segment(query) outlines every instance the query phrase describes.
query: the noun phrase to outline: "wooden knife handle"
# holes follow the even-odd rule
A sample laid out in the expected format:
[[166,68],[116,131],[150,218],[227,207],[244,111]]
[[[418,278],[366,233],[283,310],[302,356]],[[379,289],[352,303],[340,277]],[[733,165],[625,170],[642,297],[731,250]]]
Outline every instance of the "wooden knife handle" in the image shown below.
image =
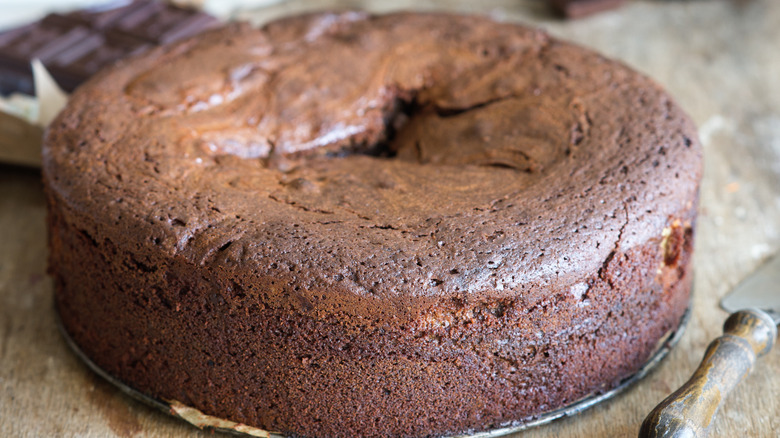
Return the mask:
[[742,378],[749,374],[757,357],[767,354],[772,348],[777,336],[777,328],[770,316],[757,308],[738,311],[730,315],[724,325],[724,334],[709,345],[701,363],[690,379],[680,388],[660,403],[644,420],[639,433],[640,438],[660,437],[673,438],[700,438],[706,436],[708,427],[714,418],[721,403]]

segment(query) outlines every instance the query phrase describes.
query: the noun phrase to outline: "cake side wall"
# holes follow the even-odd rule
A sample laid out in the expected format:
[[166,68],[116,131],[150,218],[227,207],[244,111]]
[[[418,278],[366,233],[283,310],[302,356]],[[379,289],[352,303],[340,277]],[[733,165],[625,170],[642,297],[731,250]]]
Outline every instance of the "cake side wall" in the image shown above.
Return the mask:
[[89,218],[74,215],[49,192],[50,268],[56,283],[56,305],[67,331],[93,362],[131,386],[156,398],[177,400],[213,415],[298,436],[422,436],[491,428],[568,404],[590,393],[608,389],[638,369],[651,354],[659,338],[676,325],[688,304],[692,234],[687,227],[696,215],[691,208],[669,219],[669,232],[633,248],[619,248],[602,264],[602,269],[586,277],[587,290],[557,290],[552,286],[548,301],[527,308],[520,300],[457,304],[449,299],[430,310],[428,319],[346,327],[336,315],[316,315],[266,305],[249,287],[241,273],[193,266],[176,259],[155,258],[139,260],[137,253],[107,240],[100,242],[91,237]]

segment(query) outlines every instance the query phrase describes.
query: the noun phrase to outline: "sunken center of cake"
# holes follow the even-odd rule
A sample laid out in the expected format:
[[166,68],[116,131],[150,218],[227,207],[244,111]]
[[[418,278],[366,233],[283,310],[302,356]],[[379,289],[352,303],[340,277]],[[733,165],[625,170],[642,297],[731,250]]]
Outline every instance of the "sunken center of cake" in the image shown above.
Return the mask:
[[[332,212],[345,207],[360,217],[377,217],[382,224],[415,222],[419,218],[490,208],[494,202],[548,179],[560,164],[568,163],[558,173],[572,173],[590,128],[584,105],[571,103],[571,90],[544,86],[538,65],[549,39],[543,33],[521,32],[496,38],[492,26],[471,26],[468,32],[457,32],[458,24],[421,31],[415,23],[382,23],[358,12],[329,16],[307,30],[303,40],[292,40],[299,22],[272,23],[264,32],[245,32],[201,42],[195,47],[181,46],[164,65],[156,65],[132,78],[124,90],[140,115],[153,117],[148,130],[160,132],[161,141],[171,144],[168,151],[198,162],[202,167],[244,167],[243,176],[231,182],[236,187],[263,189],[266,176],[280,182],[265,195],[309,211]],[[563,68],[552,71],[561,78],[569,73]]]

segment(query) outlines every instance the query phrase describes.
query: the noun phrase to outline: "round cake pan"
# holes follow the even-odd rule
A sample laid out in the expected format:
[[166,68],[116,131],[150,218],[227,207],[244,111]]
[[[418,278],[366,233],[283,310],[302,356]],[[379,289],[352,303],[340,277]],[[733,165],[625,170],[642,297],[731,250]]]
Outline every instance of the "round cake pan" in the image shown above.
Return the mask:
[[[659,341],[655,351],[640,369],[634,374],[622,380],[615,388],[602,392],[595,392],[566,406],[540,414],[540,415],[509,423],[487,431],[477,431],[451,436],[451,438],[489,438],[501,436],[540,426],[565,417],[576,415],[590,408],[621,393],[644,377],[661,362],[679,341],[690,318],[690,304],[679,321],[678,326],[672,329]],[[121,382],[94,363],[78,346],[65,329],[56,311],[59,329],[70,348],[91,370],[133,398],[173,416],[181,419],[203,430],[210,430],[242,436],[273,438],[285,438],[283,434],[207,415],[196,409],[174,400],[162,400],[151,397]]]

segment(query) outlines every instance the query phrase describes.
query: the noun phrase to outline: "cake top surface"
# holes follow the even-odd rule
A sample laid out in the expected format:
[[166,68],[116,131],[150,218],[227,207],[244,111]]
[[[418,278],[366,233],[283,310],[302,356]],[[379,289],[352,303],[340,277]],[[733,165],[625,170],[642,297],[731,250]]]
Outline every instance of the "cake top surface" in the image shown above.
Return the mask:
[[533,29],[474,16],[402,13],[374,17],[361,12],[315,14],[279,20],[259,29],[239,23],[135,57],[99,74],[78,91],[47,133],[44,152],[44,175],[55,196],[64,200],[76,217],[91,218],[91,237],[149,253],[162,253],[208,269],[228,267],[262,283],[264,274],[280,280],[262,293],[329,299],[336,296],[388,301],[403,314],[427,299],[517,296],[531,304],[544,299],[554,281],[557,293],[582,287],[582,273],[595,272],[610,253],[659,235],[682,202],[695,198],[701,154],[693,125],[669,96],[650,80],[626,66]]

